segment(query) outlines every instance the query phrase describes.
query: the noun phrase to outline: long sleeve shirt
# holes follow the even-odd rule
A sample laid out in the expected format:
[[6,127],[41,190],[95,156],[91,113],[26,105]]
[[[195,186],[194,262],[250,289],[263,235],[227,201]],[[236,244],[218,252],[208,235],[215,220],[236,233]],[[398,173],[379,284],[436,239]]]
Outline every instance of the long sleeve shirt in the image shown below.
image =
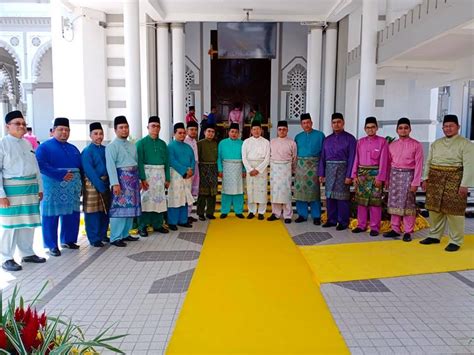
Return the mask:
[[73,169],[71,168],[81,169],[82,167],[80,151],[73,145],[67,142],[61,142],[54,138],[52,138],[39,145],[36,152],[36,156],[41,173],[42,174],[58,181],[61,181],[68,172],[67,169]]
[[36,136],[32,134],[31,135],[27,133],[27,134],[24,135],[23,138],[24,139],[30,143],[34,150],[36,150],[38,146],[39,146],[38,141]]
[[187,135],[184,141],[184,143],[188,144],[192,149],[194,154],[195,162],[197,163],[199,160],[198,155],[197,140]]
[[198,121],[196,117],[195,118],[195,113],[188,113],[185,118],[185,122],[187,123],[191,122],[195,122],[197,123]]
[[[243,141],[242,150],[242,158],[244,166],[247,172],[250,172],[255,169],[260,173],[264,172],[268,165],[270,160],[270,145],[268,140],[262,137],[257,138],[251,137]],[[262,160],[262,162],[255,167],[252,166],[250,162],[253,160]]]
[[217,161],[218,155],[218,145],[216,141],[214,140],[202,139],[204,140],[200,140],[197,144],[198,146],[198,150],[199,162],[214,163],[218,162]]
[[235,139],[227,138],[221,141],[218,146],[218,158],[217,162],[218,166],[218,171],[223,173],[223,160],[242,160],[242,148],[243,142],[240,138]]
[[357,142],[354,136],[345,131],[338,133],[333,133],[324,140],[318,171],[318,176],[325,177],[326,161],[347,161],[347,167],[345,177],[347,178],[351,178],[353,164],[355,156]]
[[414,177],[411,186],[416,187],[421,186],[421,179],[423,168],[423,148],[420,142],[410,137],[405,138],[400,138],[389,144],[389,167],[386,172],[390,171],[390,167],[405,169],[414,169]]
[[173,140],[168,145],[168,150],[170,165],[170,167],[177,171],[183,178],[190,167],[194,173],[195,162],[194,153],[191,147],[187,144],[179,141]]
[[136,146],[131,142],[126,139],[116,138],[106,147],[106,163],[109,179],[111,186],[120,184],[118,178],[117,168],[133,167],[138,165],[138,156]]
[[297,147],[295,141],[287,137],[283,138],[275,138],[271,140],[270,145],[270,161],[287,161],[291,162],[292,170],[293,172],[296,168],[297,154]]
[[84,174],[90,181],[95,188],[101,193],[106,192],[109,188],[108,184],[100,178],[103,176],[107,176],[106,160],[105,153],[106,148],[102,145],[98,145],[91,143],[84,149],[81,155]]
[[297,157],[320,157],[325,137],[324,133],[320,131],[314,129],[309,132],[301,132],[295,136],[295,140],[297,147]]
[[463,177],[461,182],[461,186],[466,187],[474,187],[474,144],[465,138],[458,135],[450,138],[444,137],[433,142],[430,148],[424,171],[423,180],[427,180],[431,164],[432,165],[463,167]]
[[388,142],[382,137],[376,135],[372,137],[368,136],[362,138],[357,141],[356,152],[352,170],[352,178],[357,177],[359,166],[379,166],[379,171],[376,177],[376,180],[381,181],[387,181],[388,157]]
[[229,112],[228,119],[229,124],[234,123],[238,123],[239,125],[239,127],[242,123],[242,120],[243,114],[241,110],[234,109]]
[[153,140],[149,135],[137,141],[136,145],[138,157],[138,166],[140,178],[142,180],[146,180],[145,165],[164,165],[165,173],[165,177],[166,181],[170,182],[169,158],[167,145],[164,141],[158,138]]
[[7,135],[0,140],[0,198],[5,198],[6,194],[3,188],[3,178],[9,178],[22,177],[36,175],[39,187],[39,192],[43,192],[43,186],[39,168],[33,149],[30,143],[22,139],[19,139],[10,135]]

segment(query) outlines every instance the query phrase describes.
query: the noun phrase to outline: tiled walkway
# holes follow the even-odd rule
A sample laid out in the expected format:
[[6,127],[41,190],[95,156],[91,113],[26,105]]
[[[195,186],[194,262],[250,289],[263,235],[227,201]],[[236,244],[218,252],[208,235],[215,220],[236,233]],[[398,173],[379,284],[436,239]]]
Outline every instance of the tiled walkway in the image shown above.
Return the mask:
[[[112,326],[114,334],[130,334],[114,344],[129,354],[162,354],[170,336],[199,256],[208,222],[198,222],[193,229],[184,229],[165,235],[155,233],[137,242],[129,242],[126,248],[107,247],[99,249],[90,247],[85,237],[80,237],[81,248],[77,251],[65,250],[60,258],[50,258],[44,265],[24,264],[22,272],[10,273],[0,270],[0,283],[4,301],[10,294],[17,283],[27,300],[35,295],[44,283],[49,282],[39,305],[53,315],[62,313],[81,325],[91,337],[106,327]],[[434,354],[474,354],[474,271],[459,272],[325,284],[321,288],[330,309],[352,353],[357,354]],[[297,244],[306,245],[343,243],[375,240],[365,235],[355,235],[347,231],[324,230],[309,223],[288,225],[288,229]],[[41,234],[38,229],[35,239],[35,248],[41,256],[45,256],[41,241]],[[466,232],[474,235],[474,220],[468,218]],[[417,234],[423,236],[425,231]]]

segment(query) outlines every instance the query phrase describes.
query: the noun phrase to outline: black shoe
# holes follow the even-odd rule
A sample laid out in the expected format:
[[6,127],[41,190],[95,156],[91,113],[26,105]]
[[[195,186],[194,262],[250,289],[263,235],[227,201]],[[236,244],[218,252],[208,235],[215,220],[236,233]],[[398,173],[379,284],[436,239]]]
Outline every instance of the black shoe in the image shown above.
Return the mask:
[[240,219],[244,219],[246,217],[244,215],[240,213],[241,214],[236,214],[236,217]]
[[204,215],[199,215],[198,217],[200,221],[205,221],[206,219]]
[[427,245],[434,244],[439,244],[440,242],[440,240],[435,238],[429,237],[424,239],[419,242],[421,244]]
[[377,237],[379,234],[379,232],[374,230],[371,230],[369,234],[371,237]]
[[127,246],[127,242],[126,244],[123,240],[116,240],[118,241],[114,241],[109,244],[116,246],[117,247],[125,247]]
[[393,230],[391,230],[388,232],[383,234],[383,237],[388,238],[396,238],[400,236],[401,235],[397,232]]
[[271,214],[271,216],[267,218],[267,221],[275,221],[279,219],[279,218],[274,215],[276,214]]
[[169,233],[169,230],[163,227],[160,227],[155,230],[155,231],[159,233],[165,234]]
[[198,222],[197,221],[199,220],[191,216],[189,216],[188,219],[188,223]]
[[365,230],[367,229],[363,229],[359,227],[357,227],[351,231],[353,232],[351,233],[357,233],[355,234],[359,233],[367,231]]
[[2,268],[8,271],[13,271],[11,272],[23,270],[22,269],[22,266],[18,264],[12,259],[6,261],[2,264]]
[[148,237],[149,235],[147,230],[145,229],[140,229],[139,228],[138,233],[140,236],[141,237]]
[[32,256],[27,256],[22,258],[22,262],[38,263],[42,263],[46,262],[46,259],[38,256],[36,255],[30,255]]
[[327,222],[323,224],[322,227],[323,228],[328,228],[336,226],[336,224],[329,222]]
[[221,214],[220,217],[220,219],[224,219],[227,218],[227,214]]
[[403,236],[403,240],[404,242],[408,242],[412,241],[412,239],[410,233],[405,233]]
[[299,217],[295,220],[295,223],[299,223],[306,222],[307,220],[307,219],[301,216],[297,216]]
[[100,242],[95,242],[91,244],[93,247],[104,247],[104,244],[103,243],[99,241]]
[[178,229],[176,225],[169,224],[168,227],[169,229],[173,231],[177,231]]
[[445,251],[450,252],[454,252],[460,249],[460,246],[453,243],[450,243],[446,246]]
[[49,249],[49,253],[51,256],[55,256],[56,257],[61,256],[61,252],[60,252],[59,248],[56,247],[54,248]]
[[313,218],[313,224],[316,225],[321,225],[321,219],[319,218]]
[[66,244],[62,244],[60,245],[64,248],[71,249],[78,249],[80,248],[79,245],[78,245],[74,243],[64,243]]
[[206,215],[207,219],[213,220],[217,218],[213,215]]
[[264,220],[264,214],[258,214],[258,220]]
[[191,225],[193,224],[187,223],[183,224],[178,224],[178,226],[186,228],[190,228],[194,227]]
[[104,243],[110,243],[110,239],[108,238],[103,238],[102,241]]
[[138,241],[139,239],[138,237],[134,237],[130,235],[122,239],[124,241]]
[[284,220],[285,224],[291,224],[292,220],[289,218]]
[[336,230],[341,231],[347,229],[347,226],[342,225],[338,223],[336,227]]
[[252,219],[256,216],[252,213],[249,213],[247,217],[247,219]]

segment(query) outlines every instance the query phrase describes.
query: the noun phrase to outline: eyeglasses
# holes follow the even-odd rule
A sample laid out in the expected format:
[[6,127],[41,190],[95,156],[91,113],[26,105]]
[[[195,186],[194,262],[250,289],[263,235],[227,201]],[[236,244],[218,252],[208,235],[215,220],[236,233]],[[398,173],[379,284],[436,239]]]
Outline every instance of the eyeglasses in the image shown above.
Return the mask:
[[13,125],[17,127],[22,127],[20,126],[27,127],[27,124],[26,123],[16,122],[10,122],[12,123],[8,123],[8,125]]

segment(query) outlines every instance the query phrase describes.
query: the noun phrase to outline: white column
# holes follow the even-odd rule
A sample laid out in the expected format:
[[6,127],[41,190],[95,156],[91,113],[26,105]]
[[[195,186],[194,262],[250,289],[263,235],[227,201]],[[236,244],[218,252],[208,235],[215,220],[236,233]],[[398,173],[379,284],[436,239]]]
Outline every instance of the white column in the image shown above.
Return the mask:
[[309,96],[306,101],[310,103],[307,109],[311,116],[313,121],[313,127],[319,130],[320,112],[321,90],[321,76],[322,54],[322,25],[310,26],[309,61],[308,63],[309,71],[308,79],[309,78],[307,85],[308,87],[307,92],[309,92]]
[[311,87],[309,84],[311,76],[311,64],[310,66],[311,60],[311,32],[308,28],[307,41],[307,65],[306,72],[307,70],[306,76],[307,74],[306,91],[306,97],[305,112],[310,112],[311,110]]
[[336,75],[336,65],[337,57],[336,59],[337,45],[337,23],[331,23],[325,32],[325,56],[324,79],[323,104],[323,112],[321,120],[323,123],[321,127],[326,135],[331,133],[330,117],[334,111],[335,101]]
[[172,83],[173,99],[173,122],[184,122],[185,116],[185,86],[184,88],[185,80],[185,52],[184,23],[171,23],[172,37],[172,73],[173,79]]
[[125,62],[126,101],[126,107],[127,117],[130,127],[130,134],[133,139],[139,139],[142,137],[141,110],[141,96],[140,73],[140,47],[139,24],[139,4],[138,0],[125,0],[123,5],[124,15],[124,40]]
[[377,69],[376,59],[377,39],[378,5],[378,1],[367,0],[363,0],[362,15],[361,57],[360,81],[359,100],[359,122],[358,126],[359,136],[362,136],[364,132],[364,124],[366,116],[371,116],[375,114],[376,77]]
[[30,127],[32,127],[34,132],[34,103],[33,96],[34,84],[32,83],[23,83],[23,87],[25,91],[26,97],[27,111],[23,113],[26,117],[26,121]]
[[394,19],[393,8],[393,0],[386,0],[386,9],[385,13],[386,19],[386,25],[390,24],[391,23],[396,19]]
[[160,135],[163,140],[168,143],[170,139],[171,133],[172,119],[170,107],[170,78],[169,41],[169,23],[159,23],[157,30],[157,65],[158,87],[158,116],[160,117],[161,127]]

